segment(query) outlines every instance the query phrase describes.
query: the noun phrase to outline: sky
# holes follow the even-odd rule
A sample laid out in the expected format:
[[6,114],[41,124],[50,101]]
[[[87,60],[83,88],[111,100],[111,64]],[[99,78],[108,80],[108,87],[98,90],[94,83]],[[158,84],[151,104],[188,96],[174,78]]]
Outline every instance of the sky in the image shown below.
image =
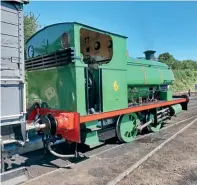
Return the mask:
[[160,53],[169,52],[178,60],[192,59],[197,61],[197,2],[159,2],[154,1],[150,2],[136,2],[132,1],[128,2],[111,2],[113,1],[105,2],[94,2],[86,1],[88,2],[50,1],[30,1],[30,3],[24,7],[25,12],[32,12],[37,16],[39,16],[38,20],[43,27],[51,24],[63,22],[70,22],[74,21],[78,22],[114,33],[124,35],[128,37],[127,42],[127,47],[130,57],[142,57],[144,56],[143,52],[148,49],[152,49],[156,51],[156,58]]

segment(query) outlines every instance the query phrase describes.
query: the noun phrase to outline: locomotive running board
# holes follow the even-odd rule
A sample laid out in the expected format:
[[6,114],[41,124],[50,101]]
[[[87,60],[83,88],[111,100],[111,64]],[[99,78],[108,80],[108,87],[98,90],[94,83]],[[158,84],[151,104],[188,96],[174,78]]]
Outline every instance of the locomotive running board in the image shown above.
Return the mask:
[[23,183],[28,180],[28,178],[26,174],[26,168],[24,167],[23,167],[13,170],[1,173],[1,185],[18,185]]
[[[183,97],[181,98],[174,99],[170,101],[162,101],[156,102],[146,103],[139,105],[124,109],[117,110],[113,111],[106,112],[95,114],[88,115],[82,116],[80,118],[80,123],[83,123],[92,121],[99,120],[112,117],[118,116],[123,114],[127,114],[135,112],[138,112],[151,109],[167,106],[168,106],[181,103],[183,104],[187,104],[189,100],[185,96],[183,99]],[[183,110],[185,110],[184,108]]]

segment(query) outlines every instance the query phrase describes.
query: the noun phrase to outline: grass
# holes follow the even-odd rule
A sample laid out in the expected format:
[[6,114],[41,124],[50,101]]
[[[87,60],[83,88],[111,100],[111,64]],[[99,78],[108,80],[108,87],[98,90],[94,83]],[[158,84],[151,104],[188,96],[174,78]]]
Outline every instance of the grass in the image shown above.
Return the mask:
[[195,88],[195,84],[197,84],[197,71],[187,70],[174,70],[173,73],[174,71],[175,80],[174,84],[169,88],[174,92],[188,91],[190,88],[192,92]]

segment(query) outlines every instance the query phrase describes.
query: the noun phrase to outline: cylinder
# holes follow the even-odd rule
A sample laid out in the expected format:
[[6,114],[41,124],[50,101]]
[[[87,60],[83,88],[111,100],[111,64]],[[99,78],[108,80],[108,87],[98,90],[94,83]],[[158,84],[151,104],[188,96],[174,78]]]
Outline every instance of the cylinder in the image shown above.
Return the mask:
[[171,115],[173,116],[179,114],[182,110],[182,106],[180,104],[176,104],[176,105],[171,106]]

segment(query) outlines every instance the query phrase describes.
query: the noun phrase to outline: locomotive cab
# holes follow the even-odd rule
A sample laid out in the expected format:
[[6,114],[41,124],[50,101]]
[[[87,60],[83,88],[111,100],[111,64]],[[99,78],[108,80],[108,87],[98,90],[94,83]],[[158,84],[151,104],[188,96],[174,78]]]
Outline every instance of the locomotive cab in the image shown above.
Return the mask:
[[[126,75],[124,71],[126,68],[126,37],[110,33],[78,23],[61,23],[46,27],[39,31],[28,40],[26,44],[27,48],[26,52],[27,56],[25,65],[28,72],[28,82],[29,106],[36,100],[47,103],[49,107],[53,108],[79,112],[81,115],[90,114],[94,112],[98,112],[114,110],[127,106]],[[114,90],[114,85],[121,88],[117,90]],[[113,47],[116,44],[124,47]],[[108,93],[112,95],[110,99]]]

